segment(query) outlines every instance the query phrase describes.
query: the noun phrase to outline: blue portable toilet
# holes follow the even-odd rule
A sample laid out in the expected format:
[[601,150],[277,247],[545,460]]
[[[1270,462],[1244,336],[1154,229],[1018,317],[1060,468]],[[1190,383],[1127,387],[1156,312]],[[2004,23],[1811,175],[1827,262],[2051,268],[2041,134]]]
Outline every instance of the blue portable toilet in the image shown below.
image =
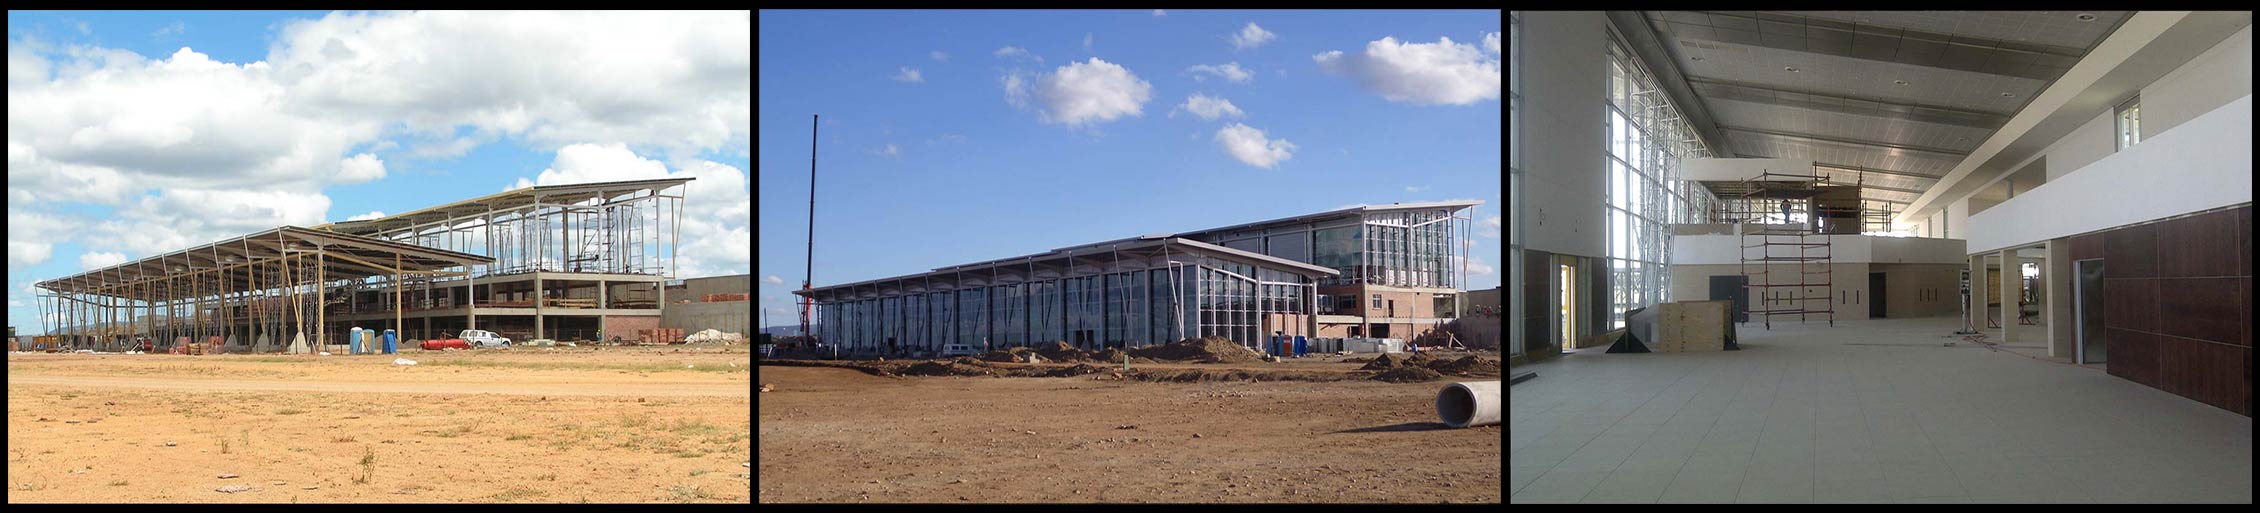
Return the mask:
[[396,332],[392,329],[387,329],[383,331],[383,350],[384,354],[394,354],[396,351]]
[[363,328],[355,327],[351,327],[347,343],[349,350],[349,354],[360,354],[360,341],[362,336]]
[[1294,336],[1294,355],[1301,356],[1307,354],[1308,348],[1307,338],[1304,336]]

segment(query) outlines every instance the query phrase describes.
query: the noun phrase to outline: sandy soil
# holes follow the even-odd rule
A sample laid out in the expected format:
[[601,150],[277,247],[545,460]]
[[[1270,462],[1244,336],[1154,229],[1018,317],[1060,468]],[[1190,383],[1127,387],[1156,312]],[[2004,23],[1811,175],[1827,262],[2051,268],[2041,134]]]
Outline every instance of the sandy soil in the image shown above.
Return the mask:
[[[766,503],[797,502],[1302,502],[1501,503],[1501,427],[1446,429],[1436,420],[1432,400],[1445,381],[1401,384],[1368,381],[1308,382],[1145,383],[1111,380],[1109,374],[1066,378],[878,377],[848,369],[764,366],[756,379],[778,387],[760,397],[759,501]],[[1350,364],[1312,362],[1312,370]]]
[[[8,502],[750,502],[750,353],[694,351],[671,347],[404,353],[420,365],[402,368],[385,355],[324,357],[10,354],[8,372]],[[232,494],[214,490],[232,484],[254,489]]]

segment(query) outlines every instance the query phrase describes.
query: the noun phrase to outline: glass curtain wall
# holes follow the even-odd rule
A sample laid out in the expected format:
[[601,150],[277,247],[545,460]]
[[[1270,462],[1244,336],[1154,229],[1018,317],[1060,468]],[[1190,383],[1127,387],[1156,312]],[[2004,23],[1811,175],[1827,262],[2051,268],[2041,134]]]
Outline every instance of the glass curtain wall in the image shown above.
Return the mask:
[[1521,46],[1519,42],[1520,26],[1519,11],[1510,11],[1509,59],[1510,63],[1510,149],[1508,154],[1510,158],[1509,215],[1508,235],[1510,244],[1508,286],[1511,298],[1506,304],[1509,310],[1503,314],[1511,321],[1508,333],[1510,355],[1519,355],[1522,351],[1522,316],[1520,310],[1523,300],[1523,259],[1520,222],[1522,203],[1519,136],[1522,123],[1519,116],[1521,98],[1519,93],[1520,87],[1519,57]]
[[905,326],[903,340],[904,347],[920,350],[930,350],[926,333],[926,329],[928,313],[925,308],[927,295],[923,294],[913,294],[904,297],[904,322]]
[[986,289],[975,288],[959,291],[957,310],[959,314],[958,326],[959,332],[959,343],[967,344],[984,351],[992,349],[987,344],[993,343],[988,338],[987,322]]
[[990,288],[992,312],[992,338],[1002,347],[1026,345],[1024,324],[1017,320],[1024,306],[1024,299],[1018,290],[1022,285],[1004,285]]
[[959,344],[957,325],[957,303],[958,291],[946,290],[930,294],[931,313],[929,329],[932,334],[934,347],[938,350],[950,344]]
[[1671,250],[1670,224],[1694,219],[1707,208],[1708,199],[1676,178],[1681,158],[1710,156],[1673,106],[1669,104],[1656,83],[1611,30],[1607,53],[1603,134],[1606,143],[1607,184],[1605,188],[1611,297],[1610,327],[1623,327],[1625,311],[1669,300],[1668,258]]

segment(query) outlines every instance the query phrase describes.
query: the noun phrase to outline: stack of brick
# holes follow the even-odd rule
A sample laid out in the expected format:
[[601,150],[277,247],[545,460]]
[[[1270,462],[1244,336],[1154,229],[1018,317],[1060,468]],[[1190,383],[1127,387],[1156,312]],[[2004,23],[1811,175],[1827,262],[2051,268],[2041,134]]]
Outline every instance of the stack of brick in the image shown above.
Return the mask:
[[662,344],[680,343],[685,339],[684,329],[663,329],[649,329],[637,330],[638,337],[643,343]]
[[702,296],[701,302],[719,302],[742,301],[748,301],[751,296],[747,293],[718,293],[716,294],[706,294]]

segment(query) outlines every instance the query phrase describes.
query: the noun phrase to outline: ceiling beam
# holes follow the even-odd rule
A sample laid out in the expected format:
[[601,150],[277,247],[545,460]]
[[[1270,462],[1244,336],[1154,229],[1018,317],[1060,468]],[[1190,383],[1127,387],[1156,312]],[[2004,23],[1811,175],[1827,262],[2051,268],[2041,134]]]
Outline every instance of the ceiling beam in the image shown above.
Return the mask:
[[1905,177],[1931,180],[1935,181],[1941,178],[1937,176],[1901,171],[1887,170],[1847,165],[1818,162],[1816,161],[1814,167],[1845,170],[1866,173],[1870,173]]
[[1705,147],[1714,155],[1731,153],[1728,139],[1719,131],[1716,119],[1692,89],[1667,46],[1661,41],[1660,33],[1640,11],[1606,11],[1605,15],[1624,41],[1627,48],[1663,89],[1669,104],[1675,107],[1693,129]]
[[1721,125],[1721,130],[1742,132],[1834,143],[1940,154],[1961,157],[1968,156],[1970,152],[1872,141],[1829,137],[1793,132]]
[[1886,100],[1726,80],[1689,76],[1688,80],[1698,93],[1709,99],[1733,100],[1828,112],[1879,117],[1991,130],[1999,129],[2010,117],[2001,113]]
[[1772,13],[1759,16],[1716,11],[1691,11],[1699,17],[1659,12],[1662,32],[1674,38],[1770,48],[1805,53],[2051,82],[2076,64],[2085,53],[2085,49],[2009,41],[1961,35],[1947,35],[1867,23],[1858,24]]

